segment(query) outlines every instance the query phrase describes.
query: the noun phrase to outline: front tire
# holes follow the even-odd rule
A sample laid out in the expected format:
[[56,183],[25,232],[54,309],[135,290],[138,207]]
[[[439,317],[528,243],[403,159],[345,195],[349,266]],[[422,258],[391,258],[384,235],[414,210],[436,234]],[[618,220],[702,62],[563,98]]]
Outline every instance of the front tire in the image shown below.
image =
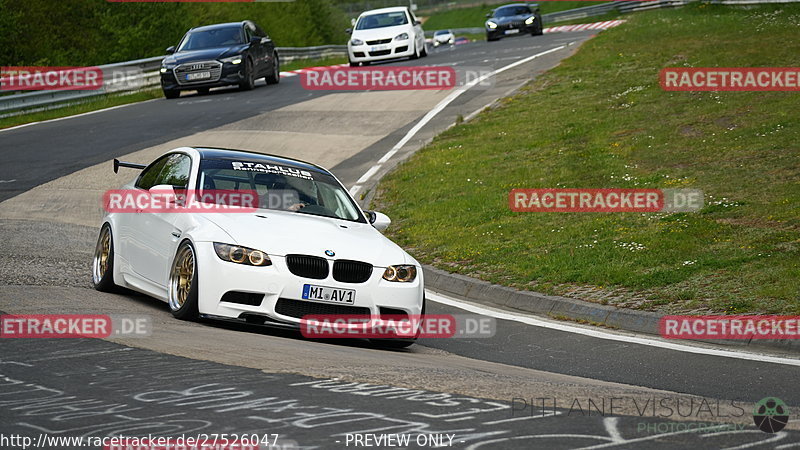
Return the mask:
[[115,292],[118,288],[113,279],[114,263],[114,244],[113,237],[110,225],[106,223],[101,229],[96,247],[92,265],[92,282],[94,289],[103,292]]
[[174,99],[179,97],[180,95],[180,91],[175,89],[163,89],[163,93],[166,99]]
[[195,320],[199,317],[198,302],[198,284],[197,280],[198,276],[196,254],[194,248],[190,242],[186,241],[179,246],[169,275],[168,298],[169,305],[171,312],[175,318],[182,320]]
[[280,83],[280,64],[277,52],[276,54],[275,52],[274,57],[273,71],[265,77],[265,81],[267,85],[272,85]]
[[244,80],[240,82],[239,87],[242,90],[252,90],[255,86],[254,69],[252,61],[248,58],[245,63],[244,74]]
[[422,57],[428,57],[427,46],[424,42],[423,45],[421,52],[420,53],[421,58]]

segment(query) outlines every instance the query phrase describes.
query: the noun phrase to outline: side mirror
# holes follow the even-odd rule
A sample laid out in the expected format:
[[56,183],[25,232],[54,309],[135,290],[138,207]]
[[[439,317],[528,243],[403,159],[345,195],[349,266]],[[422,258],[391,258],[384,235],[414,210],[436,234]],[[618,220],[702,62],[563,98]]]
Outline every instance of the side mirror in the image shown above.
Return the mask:
[[414,23],[415,26],[420,25],[423,23],[419,20],[415,20]]
[[175,53],[175,46],[171,46],[167,48],[166,48],[165,52],[167,53],[165,54],[171,54]]
[[162,185],[158,185],[151,187],[148,191],[151,196],[158,196],[158,202],[154,198],[152,202],[152,207],[155,207],[156,204],[162,204],[166,207],[174,207],[178,203],[176,194],[173,186],[164,184]]
[[253,45],[257,45],[261,43],[261,38],[257,36],[254,36],[250,38],[250,44]]
[[487,13],[486,16],[486,18],[490,18],[492,17],[492,13]]
[[347,28],[345,31],[345,33],[349,35],[350,34],[352,34],[352,30],[353,32],[352,28]]
[[379,231],[385,231],[391,223],[391,219],[389,217],[382,213],[374,211],[366,211],[370,224]]

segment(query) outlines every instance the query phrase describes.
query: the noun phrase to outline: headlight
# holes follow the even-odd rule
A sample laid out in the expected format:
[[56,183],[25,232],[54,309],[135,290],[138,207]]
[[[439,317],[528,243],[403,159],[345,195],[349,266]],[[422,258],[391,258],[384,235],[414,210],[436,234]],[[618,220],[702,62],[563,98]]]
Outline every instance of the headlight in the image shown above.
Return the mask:
[[165,67],[161,67],[160,70],[161,73],[165,73],[169,70]]
[[219,258],[225,261],[246,265],[259,266],[267,266],[271,265],[271,261],[267,255],[262,251],[234,245],[219,243],[215,242],[213,245],[216,253]]
[[243,58],[239,55],[231,57],[220,59],[220,61],[224,63],[228,63],[236,65],[241,63]]
[[384,270],[383,279],[394,282],[412,282],[416,278],[417,270],[415,266],[411,265],[396,265],[392,266],[389,266]]
[[352,40],[351,38],[350,44],[354,46],[359,46],[364,44],[364,42],[363,41],[359,39],[353,38]]
[[495,22],[491,21],[487,21],[486,24],[486,25],[488,28],[493,29],[497,28],[498,26]]
[[525,20],[525,24],[529,25],[534,23],[535,20],[535,16],[531,16]]
[[393,39],[396,40],[400,41],[403,40],[408,40],[409,38],[409,37],[408,33],[403,33],[398,35]]

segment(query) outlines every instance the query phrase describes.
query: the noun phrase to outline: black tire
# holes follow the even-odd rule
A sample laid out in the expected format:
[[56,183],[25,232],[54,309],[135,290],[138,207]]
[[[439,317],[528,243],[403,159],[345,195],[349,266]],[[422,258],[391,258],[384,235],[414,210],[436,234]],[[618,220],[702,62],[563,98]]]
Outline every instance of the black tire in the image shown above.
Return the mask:
[[107,222],[101,228],[92,263],[92,282],[94,289],[103,292],[114,292],[118,290],[118,286],[114,282],[113,276],[114,266],[114,243],[112,231],[110,226]]
[[265,77],[265,81],[267,85],[272,85],[280,83],[280,64],[277,52],[274,55],[274,61],[273,68],[272,72]]
[[420,53],[419,55],[418,49],[416,45],[416,42],[414,42],[414,47],[412,55],[408,58],[411,60],[415,60],[419,58],[420,58]]
[[[176,319],[192,321],[197,319],[199,315],[198,304],[198,275],[196,255],[195,249],[189,241],[184,241],[179,246],[172,264],[169,275],[168,296],[168,302],[171,312]],[[191,276],[189,277],[186,271],[191,266]],[[186,260],[188,253],[190,261]]]
[[[388,349],[399,349],[406,348],[410,346],[415,343],[419,336],[420,330],[418,329],[416,334],[414,338],[394,339],[370,339],[371,343],[377,346]],[[426,309],[426,299],[427,298],[423,297],[423,302],[420,316],[424,317]]]
[[253,64],[250,59],[246,59],[244,71],[244,79],[239,84],[239,88],[242,90],[252,90],[255,86],[255,77]]
[[427,57],[428,55],[427,49],[427,45],[425,44],[423,44],[423,47],[421,53],[420,51],[420,56],[423,57]]
[[206,95],[209,93],[210,89],[208,88],[198,88],[197,91],[199,95]]
[[360,65],[360,63],[354,62],[349,62],[350,67],[359,67]]
[[486,39],[488,42],[492,42],[500,40],[500,38],[496,37],[490,37],[488,34],[486,38]]
[[166,99],[174,99],[180,97],[180,92],[179,90],[171,89],[163,89],[163,93]]

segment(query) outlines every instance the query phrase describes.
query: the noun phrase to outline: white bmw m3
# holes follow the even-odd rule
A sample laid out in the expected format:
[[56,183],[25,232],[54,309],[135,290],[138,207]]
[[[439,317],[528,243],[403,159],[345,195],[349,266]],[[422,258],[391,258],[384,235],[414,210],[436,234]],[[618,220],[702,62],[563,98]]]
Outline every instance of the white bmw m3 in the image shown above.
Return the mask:
[[[115,161],[115,172],[119,166],[143,169],[136,179],[111,195],[117,195],[116,204],[107,202],[93,261],[93,284],[97,290],[110,291],[122,286],[166,301],[174,317],[191,321],[199,317],[234,319],[277,326],[300,327],[302,317],[310,314],[363,316],[377,319],[384,315],[419,317],[424,311],[424,286],[420,263],[379,232],[389,226],[389,218],[380,213],[362,210],[338,180],[329,171],[312,164],[291,159],[235,150],[184,147],[172,150],[146,166]],[[216,193],[252,193],[255,204],[225,204]],[[384,339],[380,343],[397,348],[412,344],[414,338]],[[193,196],[179,195],[193,190],[199,194]]]

